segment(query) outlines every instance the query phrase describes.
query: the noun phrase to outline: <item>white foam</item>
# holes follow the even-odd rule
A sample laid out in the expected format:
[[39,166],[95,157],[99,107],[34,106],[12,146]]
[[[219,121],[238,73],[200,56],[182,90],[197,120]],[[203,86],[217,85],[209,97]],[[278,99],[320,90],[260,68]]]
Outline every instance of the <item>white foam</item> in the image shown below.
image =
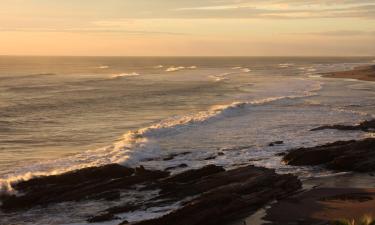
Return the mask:
[[251,70],[247,68],[244,68],[240,70],[243,71],[241,72],[247,73],[251,71]]
[[181,66],[171,66],[169,67],[164,71],[169,72],[174,72],[186,69],[195,69],[198,67],[196,66],[187,66],[189,67]]
[[110,67],[106,65],[103,65],[96,68],[101,69],[108,69]]
[[278,65],[280,66],[278,67],[283,68],[287,68],[294,65],[293,63],[282,63]]
[[164,67],[163,65],[158,65],[153,67],[156,69],[160,69]]
[[[69,157],[33,165],[21,169],[10,176],[0,180],[0,191],[5,192],[12,192],[11,184],[23,180],[27,180],[33,177],[38,176],[59,174],[65,172],[93,166],[98,166],[113,163],[118,163],[126,166],[133,167],[140,165],[143,162],[155,159],[160,158],[163,154],[158,145],[157,138],[176,134],[197,126],[223,119],[223,118],[234,116],[251,107],[265,104],[283,99],[291,99],[316,95],[315,91],[321,89],[321,82],[315,82],[304,89],[300,94],[284,96],[277,96],[242,102],[234,102],[230,104],[216,105],[206,111],[184,116],[170,118],[147,127],[136,130],[130,131],[124,135],[121,139],[106,147],[88,151]],[[155,168],[159,170],[164,168]]]
[[307,77],[312,78],[322,78],[322,75],[318,75],[316,74],[314,75],[310,75]]
[[117,78],[126,77],[138,76],[141,74],[134,72],[130,73],[126,73],[112,74],[111,77],[113,79]]
[[213,75],[212,75],[208,77],[212,79],[216,82],[221,82],[219,81],[229,80],[229,78],[227,76],[233,73],[221,73],[223,74]]

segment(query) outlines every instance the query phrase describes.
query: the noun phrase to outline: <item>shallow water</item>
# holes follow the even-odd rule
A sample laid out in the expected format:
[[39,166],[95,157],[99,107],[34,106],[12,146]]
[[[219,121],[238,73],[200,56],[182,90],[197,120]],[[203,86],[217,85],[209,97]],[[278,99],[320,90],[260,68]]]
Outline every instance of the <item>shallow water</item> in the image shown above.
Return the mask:
[[[309,129],[325,124],[338,123],[351,124],[375,117],[375,84],[370,82],[322,78],[318,73],[343,70],[370,63],[373,59],[365,58],[189,58],[63,57],[0,57],[0,191],[12,191],[10,182],[45,174],[54,174],[84,167],[112,163],[119,163],[130,166],[144,165],[148,168],[163,169],[183,163],[187,164],[189,169],[212,163],[230,168],[251,164],[273,168],[282,173],[294,173],[303,178],[331,175],[331,172],[318,167],[286,167],[275,154],[291,148],[321,144],[334,141],[362,138],[369,134],[355,131],[347,132],[328,130],[310,133]],[[87,214],[103,209],[102,203],[87,202],[76,204],[73,212],[61,213],[58,205],[45,210],[32,210],[23,214],[2,216],[8,222],[12,220],[20,224],[48,224],[81,223]],[[157,216],[160,209],[121,216],[132,221],[138,218]],[[160,160],[163,156],[178,152],[191,152],[169,161]],[[284,145],[269,147],[269,142],[283,140]],[[226,153],[218,157],[218,152]]]

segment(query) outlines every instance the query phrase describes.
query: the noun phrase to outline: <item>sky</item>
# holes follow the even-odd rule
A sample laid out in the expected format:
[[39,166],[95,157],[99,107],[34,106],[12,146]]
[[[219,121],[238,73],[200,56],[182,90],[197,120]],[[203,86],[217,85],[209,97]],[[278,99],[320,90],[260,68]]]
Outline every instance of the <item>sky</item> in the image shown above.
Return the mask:
[[0,0],[0,55],[39,55],[128,56],[375,56],[375,0]]

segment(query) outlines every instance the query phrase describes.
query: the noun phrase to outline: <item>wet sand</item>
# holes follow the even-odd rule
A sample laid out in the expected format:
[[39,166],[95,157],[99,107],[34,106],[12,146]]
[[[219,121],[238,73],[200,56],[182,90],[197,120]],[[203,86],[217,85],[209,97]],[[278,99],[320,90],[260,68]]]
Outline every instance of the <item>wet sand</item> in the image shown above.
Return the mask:
[[367,81],[375,81],[375,65],[371,65],[373,66],[366,66],[358,67],[352,70],[348,71],[342,71],[323,74],[324,77],[334,78],[338,78],[355,79]]
[[341,219],[359,220],[366,215],[375,217],[375,179],[374,174],[344,173],[341,175],[308,179],[303,181],[304,189],[299,193],[269,205],[260,210],[247,218],[237,221],[229,225],[239,225],[250,224],[254,225],[267,224],[299,224],[303,225],[322,224],[330,224],[330,221]]

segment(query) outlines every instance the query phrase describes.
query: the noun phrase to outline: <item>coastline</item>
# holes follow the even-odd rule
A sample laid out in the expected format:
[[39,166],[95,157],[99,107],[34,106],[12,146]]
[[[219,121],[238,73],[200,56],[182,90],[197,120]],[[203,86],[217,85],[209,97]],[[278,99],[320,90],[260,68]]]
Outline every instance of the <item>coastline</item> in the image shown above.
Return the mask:
[[[129,224],[146,225],[150,224],[175,225],[227,224],[223,222],[233,222],[229,225],[237,225],[250,224],[256,225],[265,224],[327,224],[331,221],[342,218],[358,219],[367,214],[375,215],[374,207],[375,199],[374,167],[362,164],[363,157],[375,162],[375,157],[368,150],[367,155],[361,151],[356,158],[352,158],[348,161],[342,161],[339,165],[360,164],[369,171],[360,173],[343,171],[339,169],[340,175],[335,176],[304,179],[292,175],[278,174],[272,170],[261,167],[250,166],[226,169],[213,163],[206,166],[175,173],[169,171],[178,168],[187,168],[187,164],[179,164],[173,167],[157,170],[152,170],[146,167],[127,167],[114,164],[75,170],[61,174],[38,177],[18,183],[14,183],[15,192],[22,195],[7,194],[0,197],[3,203],[0,209],[13,213],[40,207],[68,202],[105,201],[109,206],[101,211],[90,211],[90,215],[85,215],[86,223],[107,222],[115,224]],[[357,125],[329,124],[309,130],[313,132],[328,129],[347,131],[353,131],[374,132],[375,120],[365,121]],[[121,201],[124,193],[151,190],[162,190],[151,198],[141,199],[137,202],[127,203],[108,207]],[[163,208],[170,208],[158,214],[162,217],[148,218],[141,216],[143,220],[125,220],[129,214],[151,208]],[[339,76],[344,73],[361,75],[362,78],[344,77],[361,80],[371,78],[371,72],[363,71],[375,71],[375,66],[357,68],[352,71],[331,73]],[[191,153],[183,152],[179,154],[172,153],[161,160],[168,161]],[[323,152],[316,165],[328,168],[327,163],[320,163],[320,159],[326,158],[328,152]],[[253,216],[260,216],[257,212],[263,210],[262,217],[268,221],[253,220]],[[208,160],[228,154],[224,152],[220,152],[203,160]],[[279,141],[270,142],[269,146],[283,145],[284,138]],[[284,153],[277,153],[278,156],[283,156],[297,149],[286,149]],[[303,157],[297,154],[295,168],[304,164],[297,165]],[[304,149],[310,150],[318,149],[321,145]],[[351,144],[350,140],[339,144]],[[251,214],[245,223],[243,218]],[[302,151],[302,156],[306,157],[306,152]],[[191,220],[199,217],[200,221]],[[348,171],[357,171],[350,168]],[[173,223],[178,220],[182,223]],[[353,148],[348,148],[351,153]]]
[[352,70],[346,71],[340,71],[328,73],[323,74],[323,77],[331,78],[335,78],[354,79],[366,81],[375,81],[375,65],[370,65],[372,66],[365,66],[357,67]]

